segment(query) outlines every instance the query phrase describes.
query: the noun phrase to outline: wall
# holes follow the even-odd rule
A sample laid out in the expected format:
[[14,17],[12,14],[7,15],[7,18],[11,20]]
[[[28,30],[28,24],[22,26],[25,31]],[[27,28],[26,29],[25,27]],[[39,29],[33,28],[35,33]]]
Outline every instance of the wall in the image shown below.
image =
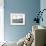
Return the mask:
[[[34,14],[40,10],[40,0],[4,0],[4,30],[5,40],[10,41],[17,41],[21,38],[25,36],[28,32],[32,30],[32,25],[36,24],[33,22],[34,17],[38,16],[36,14]],[[26,19],[26,24],[22,26],[17,26],[13,25],[15,26],[10,25],[10,14],[11,12],[16,13],[25,13]]]
[[[44,22],[40,21],[40,25],[45,26],[46,28],[46,19],[45,21],[46,17],[46,10],[43,12],[42,18],[43,16],[43,21]],[[41,0],[40,3],[40,7],[41,11],[44,9],[46,9],[46,4],[46,0]]]

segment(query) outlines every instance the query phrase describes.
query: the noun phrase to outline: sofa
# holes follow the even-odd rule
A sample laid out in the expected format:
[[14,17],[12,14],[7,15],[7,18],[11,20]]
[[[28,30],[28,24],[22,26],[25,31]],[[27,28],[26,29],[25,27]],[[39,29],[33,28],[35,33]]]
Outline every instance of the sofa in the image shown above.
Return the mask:
[[[45,28],[42,26],[38,25],[34,25],[33,27],[32,25],[32,32],[31,32],[33,36],[34,37],[30,37],[32,38],[31,41],[33,38],[33,41],[31,45],[27,45],[30,46],[46,46],[46,28]],[[10,46],[23,46],[24,41],[26,37],[24,37],[20,39],[17,43],[15,42],[5,42],[7,43],[2,46],[7,46],[5,45]]]
[[[34,39],[32,43],[31,46],[46,46],[46,28],[43,27],[43,26],[40,26],[40,25],[34,25],[34,26],[32,26],[32,34],[33,34],[33,37]],[[20,40],[24,40],[24,39],[21,39],[18,41],[18,46],[20,45],[22,45],[21,43],[24,42]],[[19,42],[20,41],[20,42]]]
[[32,25],[32,33],[34,36],[34,43],[33,41],[32,46],[46,46],[46,28],[45,28],[42,26],[38,25],[34,25],[33,27]]

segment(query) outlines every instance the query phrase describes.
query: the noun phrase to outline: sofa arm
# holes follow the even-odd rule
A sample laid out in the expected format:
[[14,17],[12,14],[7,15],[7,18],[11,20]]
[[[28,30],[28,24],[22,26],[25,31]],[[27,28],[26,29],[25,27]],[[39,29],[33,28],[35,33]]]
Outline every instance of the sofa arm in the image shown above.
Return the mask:
[[45,29],[38,29],[36,30],[35,31],[35,46],[44,46],[44,41],[45,37],[44,39],[44,33]]

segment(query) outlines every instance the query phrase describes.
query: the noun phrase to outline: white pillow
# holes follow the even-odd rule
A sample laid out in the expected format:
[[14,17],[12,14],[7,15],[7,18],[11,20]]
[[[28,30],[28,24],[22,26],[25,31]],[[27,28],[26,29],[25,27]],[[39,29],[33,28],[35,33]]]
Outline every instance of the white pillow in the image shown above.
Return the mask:
[[23,45],[25,38],[25,37],[21,39],[17,42],[17,46],[23,46]]

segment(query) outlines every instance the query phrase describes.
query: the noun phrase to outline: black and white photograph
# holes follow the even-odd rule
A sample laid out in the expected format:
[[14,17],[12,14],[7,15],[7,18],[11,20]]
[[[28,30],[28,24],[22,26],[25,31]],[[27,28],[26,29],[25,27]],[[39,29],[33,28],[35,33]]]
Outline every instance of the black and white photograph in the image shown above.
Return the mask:
[[10,21],[11,25],[25,25],[25,14],[21,13],[11,13],[10,15],[10,19],[11,23]]

